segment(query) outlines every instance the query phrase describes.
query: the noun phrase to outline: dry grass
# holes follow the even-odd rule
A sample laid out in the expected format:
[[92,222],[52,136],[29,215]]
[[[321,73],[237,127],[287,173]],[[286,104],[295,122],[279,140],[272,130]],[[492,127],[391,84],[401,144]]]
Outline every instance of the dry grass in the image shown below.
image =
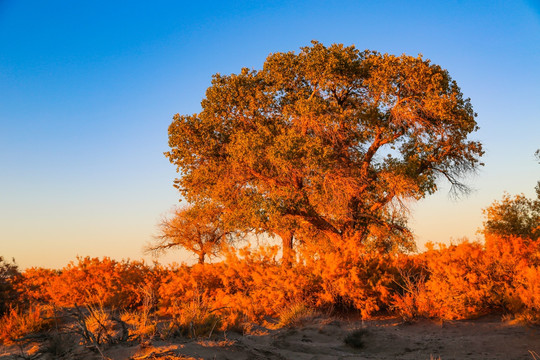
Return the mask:
[[285,327],[296,327],[301,326],[308,320],[313,318],[317,314],[314,310],[303,303],[297,303],[286,309],[279,314],[279,321],[277,326],[278,328]]
[[210,338],[213,333],[219,326],[221,321],[220,317],[217,313],[217,309],[212,309],[209,303],[205,300],[203,296],[198,296],[191,301],[186,303],[176,304],[174,313],[168,329],[164,332],[164,336],[167,337],[178,335],[193,338],[199,338],[203,337]]
[[49,306],[33,306],[28,309],[24,310],[16,308],[11,308],[0,320],[0,343],[9,344],[21,339],[30,334],[37,333],[47,330],[53,327],[55,323],[55,317],[53,309]]
[[141,289],[141,293],[145,294],[144,295],[142,307],[137,311],[124,311],[120,316],[120,321],[121,321],[128,325],[129,333],[129,338],[135,338],[139,340],[139,342],[143,342],[147,339],[155,337],[158,331],[157,327],[158,323],[154,308],[156,299],[155,298],[154,293],[151,287],[146,287]]

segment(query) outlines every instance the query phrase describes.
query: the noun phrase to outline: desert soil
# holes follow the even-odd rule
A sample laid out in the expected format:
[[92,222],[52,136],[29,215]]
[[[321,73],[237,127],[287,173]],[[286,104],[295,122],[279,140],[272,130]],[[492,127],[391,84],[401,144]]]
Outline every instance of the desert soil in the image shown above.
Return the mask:
[[[496,317],[472,320],[436,322],[424,320],[411,324],[403,324],[399,320],[391,318],[366,321],[317,317],[306,321],[295,328],[274,330],[263,328],[254,329],[251,334],[223,333],[217,338],[210,340],[177,339],[169,341],[154,341],[143,344],[130,344],[116,345],[103,349],[104,355],[112,360],[132,360],[155,359],[167,360],[182,359],[229,359],[233,360],[272,359],[437,359],[445,360],[458,359],[515,359],[540,360],[540,328],[505,322]],[[64,355],[52,355],[47,343],[37,341],[24,346],[0,347],[0,360],[23,359],[85,359],[94,360],[104,359],[101,355],[77,344],[77,339],[64,334],[62,338],[63,343],[55,346],[62,348]],[[355,337],[350,334],[356,334],[355,347],[345,344],[345,338]]]

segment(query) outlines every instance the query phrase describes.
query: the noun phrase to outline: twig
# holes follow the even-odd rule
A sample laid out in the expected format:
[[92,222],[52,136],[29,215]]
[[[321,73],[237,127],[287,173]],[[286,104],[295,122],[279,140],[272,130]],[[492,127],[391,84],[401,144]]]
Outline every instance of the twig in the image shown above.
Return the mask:
[[214,330],[216,325],[217,325],[218,321],[219,320],[216,320],[213,325],[211,330],[208,336],[208,339],[210,339],[212,334]]

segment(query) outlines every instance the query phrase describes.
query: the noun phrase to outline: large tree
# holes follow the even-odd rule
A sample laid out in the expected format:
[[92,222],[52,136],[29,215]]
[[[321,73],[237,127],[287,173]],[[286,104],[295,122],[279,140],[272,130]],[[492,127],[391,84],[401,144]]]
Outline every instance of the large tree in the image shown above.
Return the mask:
[[446,70],[420,57],[396,56],[358,49],[337,44],[328,47],[313,41],[312,46],[301,48],[300,52],[276,53],[269,55],[261,71],[242,69],[239,74],[225,75],[215,74],[202,102],[202,112],[191,115],[175,115],[169,130],[170,151],[166,155],[182,175],[174,182],[188,202],[213,201],[224,208],[228,224],[238,228],[276,234],[282,237],[285,255],[292,246],[293,235],[303,233],[319,234],[333,244],[345,238],[363,244],[377,234],[393,241],[408,232],[403,210],[407,200],[421,198],[436,191],[438,178],[445,177],[456,191],[467,190],[460,180],[464,174],[477,168],[483,151],[480,142],[468,140],[468,136],[478,129],[472,107]]

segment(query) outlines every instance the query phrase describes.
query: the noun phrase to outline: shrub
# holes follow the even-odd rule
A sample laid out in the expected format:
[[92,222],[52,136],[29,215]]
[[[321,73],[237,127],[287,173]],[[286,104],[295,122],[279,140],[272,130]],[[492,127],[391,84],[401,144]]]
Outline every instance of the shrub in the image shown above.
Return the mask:
[[159,291],[159,307],[162,315],[173,315],[189,309],[180,309],[187,304],[198,304],[220,317],[220,324],[222,329],[238,327],[243,322],[247,320],[259,323],[263,322],[266,317],[276,317],[282,309],[300,301],[310,301],[310,282],[304,267],[283,268],[275,258],[277,248],[264,248],[257,251],[252,251],[244,249],[238,254],[229,253],[226,261],[222,263],[189,266],[182,266],[176,269],[170,269],[163,278]]
[[310,254],[306,254],[306,272],[315,279],[310,284],[313,288],[316,307],[335,309],[344,311],[357,310],[361,312],[362,317],[366,318],[374,313],[387,307],[390,299],[390,290],[393,278],[391,273],[392,263],[392,255],[384,254],[366,249],[352,241],[343,241],[345,242],[320,249]]
[[112,343],[114,338],[117,333],[115,330],[115,323],[110,313],[106,311],[101,307],[88,306],[87,308],[89,311],[89,315],[84,318],[84,325],[87,330],[92,333],[98,345],[104,343]]
[[14,281],[16,277],[20,274],[17,266],[14,261],[14,259],[12,263],[7,262],[1,255],[0,258],[0,316],[7,312],[10,306],[14,306],[18,299],[18,295],[15,289],[14,285]]
[[142,306],[144,298],[144,287],[148,284],[157,284],[156,278],[160,273],[159,268],[154,271],[142,262],[125,260],[119,262],[106,257],[102,259],[86,257],[87,258],[78,258],[76,263],[72,262],[62,269],[57,271],[35,268],[26,270],[22,275],[22,283],[18,289],[25,295],[29,302],[53,303],[58,306],[89,305],[95,305],[99,300],[105,307],[128,308],[134,309]]
[[152,338],[156,335],[157,331],[157,322],[155,318],[149,313],[145,311],[124,311],[120,316],[120,320],[127,324],[129,333],[128,337],[131,339],[135,338],[142,342],[145,339]]
[[490,273],[486,271],[485,254],[481,244],[465,241],[459,244],[447,246],[441,244],[439,250],[432,249],[423,254],[429,274],[425,287],[428,296],[424,296],[426,303],[420,305],[430,316],[445,319],[461,319],[479,316],[488,313],[493,307],[492,296],[495,285]]
[[[538,305],[540,298],[540,279],[538,275],[540,242],[513,236],[500,236],[487,234],[485,246],[479,243],[463,242],[452,246],[440,245],[436,251],[432,245],[426,253],[409,257],[409,263],[398,265],[402,269],[397,281],[401,289],[393,293],[393,308],[407,321],[419,316],[449,319],[460,319],[474,317],[489,313],[504,311],[517,317],[521,317],[530,322],[538,322],[540,311]],[[418,266],[422,269],[423,275],[419,277]],[[412,259],[418,263],[411,268]]]
[[540,324],[540,267],[536,266],[529,266],[519,269],[514,280],[512,289],[507,290],[506,299],[507,310],[518,320],[522,321],[529,324]]
[[394,286],[392,294],[391,307],[404,321],[409,322],[413,321],[420,317],[430,317],[432,312],[430,308],[431,304],[429,295],[426,289],[426,281],[428,277],[428,273],[425,262],[421,260],[419,256],[413,255],[407,256],[399,257],[395,265]]

